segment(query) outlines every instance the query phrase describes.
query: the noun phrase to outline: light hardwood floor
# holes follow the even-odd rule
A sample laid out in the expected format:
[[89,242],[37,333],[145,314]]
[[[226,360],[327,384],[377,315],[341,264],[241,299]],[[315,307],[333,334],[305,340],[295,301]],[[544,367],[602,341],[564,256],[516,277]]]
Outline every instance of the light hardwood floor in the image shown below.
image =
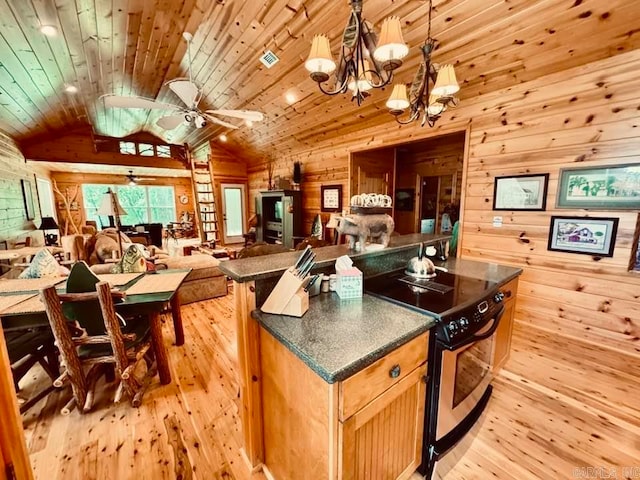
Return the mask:
[[[164,325],[174,382],[164,387],[155,379],[138,410],[125,402],[116,406],[111,403],[112,387],[107,387],[108,395],[98,395],[93,412],[83,416],[76,411],[64,418],[58,412],[70,394],[66,391],[52,395],[31,410],[24,418],[28,446],[36,478],[44,480],[133,478],[265,479],[261,473],[250,475],[239,453],[238,385],[235,379],[237,366],[234,330],[233,294],[183,307],[187,343],[182,347],[173,347],[170,321]],[[640,478],[640,355],[635,357],[592,345],[552,337],[542,330],[516,322],[511,359],[494,383],[494,394],[482,421],[477,425],[473,436],[440,463],[436,476],[445,480],[474,479],[576,479],[574,469],[584,467],[617,468],[617,478]],[[24,393],[44,378],[42,373],[34,369]],[[635,476],[624,477],[622,467],[636,467]],[[301,472],[300,479],[314,479],[312,472]]]

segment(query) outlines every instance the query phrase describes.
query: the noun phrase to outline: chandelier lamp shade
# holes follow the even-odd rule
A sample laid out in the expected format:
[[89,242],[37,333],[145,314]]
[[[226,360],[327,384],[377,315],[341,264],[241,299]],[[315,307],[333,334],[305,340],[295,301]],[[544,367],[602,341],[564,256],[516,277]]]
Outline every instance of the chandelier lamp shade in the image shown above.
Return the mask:
[[[432,1],[429,0],[428,29],[428,36],[421,49],[423,59],[419,66],[408,93],[407,86],[403,84],[395,84],[390,97],[385,104],[398,123],[403,124],[409,124],[422,117],[422,127],[426,123],[432,128],[438,119],[447,108],[456,106],[458,102],[454,95],[460,90],[453,65],[447,64],[438,66],[432,62],[431,55],[435,47],[435,42],[431,35],[431,21]],[[408,108],[408,117],[400,118]]]
[[[362,17],[362,0],[350,0],[351,12],[349,20],[343,34],[340,54],[337,64],[332,57],[329,38],[323,34],[314,36],[310,53],[305,63],[305,67],[310,73],[311,79],[315,81],[324,94],[335,95],[350,90],[358,105],[368,96],[368,90],[383,87],[390,84],[393,78],[393,71],[402,65],[402,60],[408,53],[408,48],[403,39],[399,17],[392,16],[383,21],[379,40],[371,24]],[[324,85],[330,78],[334,73],[334,84],[332,89]]]

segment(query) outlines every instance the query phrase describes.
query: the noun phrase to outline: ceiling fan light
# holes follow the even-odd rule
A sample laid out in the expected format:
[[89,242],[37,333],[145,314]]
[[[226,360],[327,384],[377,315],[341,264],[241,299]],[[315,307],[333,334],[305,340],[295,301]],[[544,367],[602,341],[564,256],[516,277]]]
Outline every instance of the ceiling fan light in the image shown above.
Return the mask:
[[335,70],[336,66],[331,54],[329,39],[324,35],[316,35],[313,39],[310,53],[305,63],[305,67],[310,73],[311,78],[317,82],[324,82],[329,78],[329,74]]
[[406,57],[409,51],[408,47],[405,43],[403,39],[400,21],[398,16],[393,16],[384,20],[382,27],[380,36],[377,47],[373,53],[374,58],[378,61],[382,63],[385,70],[392,70],[397,68],[402,65],[402,58]]
[[245,124],[248,128],[252,128],[253,124],[253,121],[249,120],[245,120]]
[[227,137],[225,134],[221,134],[219,137],[220,141],[225,142],[226,142],[228,138]]
[[395,84],[392,93],[386,103],[386,107],[392,111],[397,111],[401,112],[410,106],[407,94],[407,89],[405,84]]
[[448,64],[446,65],[442,65],[438,71],[435,85],[431,93],[437,97],[452,97],[460,88],[457,81],[453,65]]
[[129,186],[136,186],[137,184],[135,180],[134,179],[130,179],[128,183]]

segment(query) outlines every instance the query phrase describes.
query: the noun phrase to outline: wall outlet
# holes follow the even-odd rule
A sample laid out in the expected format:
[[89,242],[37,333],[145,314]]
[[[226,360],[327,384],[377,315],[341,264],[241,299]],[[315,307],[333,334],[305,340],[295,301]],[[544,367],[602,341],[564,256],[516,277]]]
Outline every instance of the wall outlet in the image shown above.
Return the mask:
[[493,219],[493,226],[496,227],[502,227],[503,221],[503,217],[501,216],[494,216]]

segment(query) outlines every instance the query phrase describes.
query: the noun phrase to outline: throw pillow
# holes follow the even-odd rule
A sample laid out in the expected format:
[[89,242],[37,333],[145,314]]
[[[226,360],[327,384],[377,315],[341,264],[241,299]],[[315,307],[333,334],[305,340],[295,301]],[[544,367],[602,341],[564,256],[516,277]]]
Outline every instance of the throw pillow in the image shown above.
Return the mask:
[[140,273],[146,271],[146,262],[142,253],[135,245],[131,245],[126,251],[122,259],[112,267],[112,273]]
[[37,252],[27,268],[20,274],[18,278],[25,279],[34,278],[55,277],[60,275],[60,266],[48,249],[44,248]]

